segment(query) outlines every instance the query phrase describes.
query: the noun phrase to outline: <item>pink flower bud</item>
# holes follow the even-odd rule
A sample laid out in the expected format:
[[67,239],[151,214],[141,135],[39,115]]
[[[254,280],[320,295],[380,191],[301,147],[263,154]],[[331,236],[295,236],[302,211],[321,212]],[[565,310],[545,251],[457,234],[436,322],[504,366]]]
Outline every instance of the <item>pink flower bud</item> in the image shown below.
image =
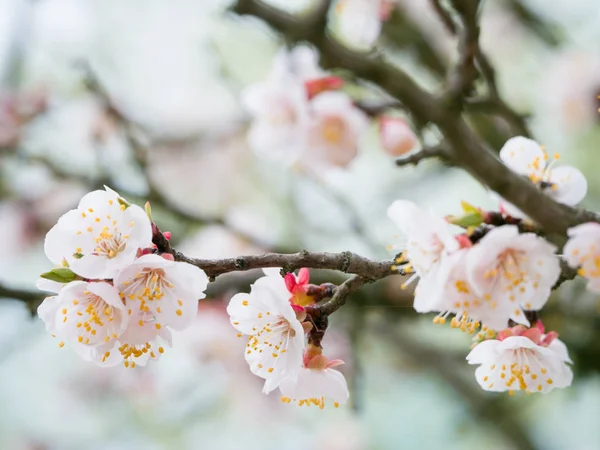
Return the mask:
[[473,244],[469,238],[469,237],[463,234],[455,236],[455,237],[458,242],[460,246],[460,248],[469,248],[473,246]]
[[344,80],[339,77],[331,76],[327,76],[319,78],[310,80],[305,82],[305,87],[307,94],[308,99],[311,99],[322,92],[340,89],[344,84]]
[[396,0],[383,0],[381,4],[380,9],[379,15],[381,21],[385,21],[389,19],[396,6]]
[[379,133],[382,146],[387,153],[392,156],[401,156],[411,151],[415,146],[417,142],[417,138],[404,119],[396,117],[389,117],[385,116],[380,119],[379,128]]
[[167,231],[166,231],[162,233],[164,234],[162,235],[166,238],[164,239],[170,240],[171,238],[171,232]]

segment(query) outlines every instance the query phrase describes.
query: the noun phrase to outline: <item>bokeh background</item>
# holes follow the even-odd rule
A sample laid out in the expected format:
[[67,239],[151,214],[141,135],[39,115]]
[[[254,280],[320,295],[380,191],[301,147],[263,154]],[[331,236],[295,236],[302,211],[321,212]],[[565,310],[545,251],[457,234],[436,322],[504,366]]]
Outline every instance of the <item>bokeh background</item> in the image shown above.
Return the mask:
[[[375,126],[361,144],[360,153],[348,168],[310,171],[282,167],[251,152],[245,139],[249,118],[239,103],[239,92],[251,83],[263,80],[282,41],[264,23],[227,12],[228,0],[0,0],[0,298],[0,340],[0,448],[9,450],[100,449],[281,449],[290,450],[501,449],[600,450],[600,302],[576,281],[562,285],[541,315],[547,327],[558,331],[575,361],[573,387],[547,395],[511,396],[481,392],[465,359],[472,338],[414,313],[410,296],[393,277],[357,292],[335,317],[325,342],[326,355],[348,361],[343,370],[350,383],[352,403],[345,408],[321,411],[281,404],[277,395],[262,396],[260,380],[251,375],[242,357],[242,345],[223,308],[232,294],[246,289],[259,272],[221,276],[200,306],[196,325],[175,336],[174,345],[158,362],[132,371],[122,367],[103,369],[82,361],[66,348],[60,349],[34,314],[40,299],[33,282],[50,264],[43,255],[43,238],[48,229],[87,192],[106,183],[134,202],[151,199],[155,221],[173,233],[174,246],[186,254],[202,257],[227,257],[273,250],[353,251],[375,258],[389,258],[396,231],[384,212],[395,198],[409,198],[441,214],[458,213],[461,199],[481,207],[495,207],[486,190],[463,172],[430,160],[415,167],[397,168],[380,147]],[[496,68],[500,93],[509,104],[526,115],[537,140],[585,173],[591,186],[584,207],[600,208],[600,121],[597,96],[600,92],[600,6],[597,0],[488,0],[483,2],[481,45]],[[379,41],[382,50],[425,85],[435,90],[455,52],[456,43],[426,0],[400,0]],[[507,137],[501,123],[492,122],[484,136],[496,150]],[[280,0],[273,3],[300,13],[311,6],[311,0]],[[341,282],[340,274],[312,272],[313,282]],[[351,44],[353,36],[338,36]]]

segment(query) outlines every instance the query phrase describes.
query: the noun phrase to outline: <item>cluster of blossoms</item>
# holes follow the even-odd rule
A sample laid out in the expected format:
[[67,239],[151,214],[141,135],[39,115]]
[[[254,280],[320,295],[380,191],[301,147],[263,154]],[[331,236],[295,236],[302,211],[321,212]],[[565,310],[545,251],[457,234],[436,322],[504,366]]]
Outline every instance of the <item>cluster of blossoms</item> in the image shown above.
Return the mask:
[[[318,55],[312,48],[300,46],[290,51],[282,50],[277,56],[273,67],[266,81],[249,86],[242,94],[242,102],[253,118],[248,137],[250,147],[260,155],[290,164],[306,159],[317,165],[345,167],[357,156],[359,143],[369,127],[369,117],[356,106],[351,97],[340,89],[345,85],[342,79],[324,71],[318,65]],[[398,156],[411,150],[416,144],[416,137],[403,118],[383,116],[378,123],[382,146],[391,155]]]
[[347,384],[343,375],[333,368],[344,363],[340,360],[329,360],[323,355],[321,345],[307,344],[306,334],[314,327],[305,309],[315,301],[308,292],[310,288],[308,269],[300,269],[298,276],[289,273],[282,277],[279,269],[264,269],[265,275],[252,284],[250,294],[240,293],[232,298],[227,309],[232,324],[239,332],[238,337],[247,336],[245,358],[253,374],[265,379],[263,392],[267,394],[279,387],[282,402],[324,408],[327,398],[336,407],[347,402],[349,395]]
[[497,391],[547,392],[556,387],[565,387],[571,384],[572,372],[566,363],[571,363],[565,346],[554,332],[545,333],[540,320],[531,324],[526,312],[538,311],[545,305],[560,274],[560,262],[556,247],[534,233],[520,231],[517,225],[504,225],[493,227],[485,224],[457,235],[452,224],[421,209],[409,201],[399,200],[390,206],[387,213],[407,237],[406,250],[397,257],[398,266],[406,273],[414,273],[406,284],[419,277],[415,292],[414,308],[419,312],[438,312],[433,323],[445,323],[449,315],[453,315],[451,325],[464,331],[477,332],[475,346],[467,358],[469,364],[481,364],[476,373],[476,379],[483,389]]
[[[590,291],[600,293],[600,223],[586,223],[570,229],[562,256],[557,253],[557,247],[538,235],[534,224],[512,212],[515,208],[502,200],[501,212],[485,212],[463,202],[464,216],[440,218],[406,200],[397,200],[388,209],[388,215],[408,238],[393,266],[404,274],[411,274],[404,287],[416,280],[414,307],[420,313],[436,312],[434,323],[444,324],[451,315],[450,326],[475,334],[473,347],[466,360],[479,366],[474,375],[483,390],[545,392],[569,386],[573,379],[568,352],[555,331],[546,331],[536,312],[544,307],[561,274],[561,258],[587,280]],[[209,281],[206,273],[194,265],[175,261],[171,253],[160,253],[152,238],[170,239],[151,220],[150,211],[130,204],[109,188],[84,195],[77,208],[64,214],[46,236],[45,253],[56,267],[41,277],[37,288],[54,293],[41,304],[37,312],[52,335],[59,338],[61,347],[68,343],[83,358],[106,367],[123,362],[126,367],[144,366],[149,359],[157,359],[171,343],[171,331],[184,329],[192,323]],[[303,267],[297,274],[264,268],[264,275],[251,285],[250,292],[233,295],[226,310],[239,337],[248,337],[244,355],[252,373],[265,380],[263,392],[267,394],[279,388],[282,402],[324,408],[328,401],[336,407],[347,402],[349,395],[346,379],[335,367],[344,361],[326,358],[321,345],[325,328],[319,328],[318,301],[332,296],[331,285],[309,285],[309,270]],[[532,140],[519,137],[507,141],[499,156],[513,170],[527,175],[543,192],[560,202],[573,204],[581,200],[587,188],[584,176],[572,167],[554,168],[541,147]],[[335,93],[321,91],[337,83],[336,78],[308,78],[302,89],[307,89],[313,102]],[[294,58],[312,57],[299,51]],[[299,65],[292,73],[302,72]]]
[[[548,392],[554,388],[568,387],[573,380],[567,348],[554,331],[546,332],[536,313],[544,307],[559,277],[561,259],[577,270],[579,275],[588,279],[588,290],[600,293],[600,223],[586,223],[570,229],[562,255],[558,255],[555,246],[533,232],[535,228],[521,211],[504,199],[500,199],[500,213],[486,213],[464,203],[465,216],[442,219],[422,210],[410,201],[398,200],[389,207],[388,215],[407,237],[406,249],[398,255],[396,262],[403,273],[413,274],[405,285],[419,278],[415,291],[414,308],[420,313],[437,312],[434,322],[443,324],[451,314],[451,326],[476,334],[474,347],[467,357],[468,363],[481,365],[476,371],[476,379],[483,389],[493,391]],[[556,167],[557,155],[550,159],[544,148],[531,139],[515,137],[506,142],[498,155],[508,168],[525,176],[548,196],[561,203],[573,206],[583,199],[587,191],[587,181],[578,169],[568,166]],[[456,225],[466,228],[466,232],[456,232]],[[533,323],[527,317],[534,317]]]
[[43,275],[37,284],[37,288],[57,294],[45,299],[37,311],[50,333],[60,339],[60,347],[68,343],[84,359],[108,366],[123,362],[126,367],[144,366],[149,359],[157,359],[171,343],[171,330],[182,330],[190,324],[197,312],[197,301],[203,297],[209,279],[200,268],[181,262],[174,262],[172,255],[157,255],[152,243],[153,225],[145,211],[136,205],[130,205],[113,190],[106,188],[88,194],[82,198],[77,208],[66,213],[48,233],[45,240],[45,253],[56,268]]

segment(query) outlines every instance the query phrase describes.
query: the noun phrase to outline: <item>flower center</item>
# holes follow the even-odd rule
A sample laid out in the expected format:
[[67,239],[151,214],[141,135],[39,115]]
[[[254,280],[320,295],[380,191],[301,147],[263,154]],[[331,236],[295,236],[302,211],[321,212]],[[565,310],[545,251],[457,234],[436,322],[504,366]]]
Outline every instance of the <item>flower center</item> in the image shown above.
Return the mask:
[[[102,336],[98,335],[99,330],[104,333],[104,343],[117,338],[116,330],[117,326],[111,326],[113,322],[119,323],[121,312],[109,305],[100,297],[88,291],[84,291],[84,297],[81,302],[77,299],[73,300],[76,315],[80,318],[76,325],[82,333],[78,335],[78,341],[83,344],[88,345],[95,345]],[[67,308],[63,308],[62,312],[65,316],[62,321],[67,322]]]
[[140,300],[140,305],[139,310],[143,312],[149,312],[149,308],[147,302],[159,301],[164,297],[166,289],[174,288],[173,284],[169,282],[163,269],[155,269],[145,268],[140,272],[131,280],[124,283],[126,286],[123,290],[123,292],[129,300]]
[[[150,342],[145,342],[147,343],[137,345],[125,344],[121,345],[118,349],[124,359],[124,366],[127,367],[135,368],[136,364],[135,360],[147,354],[152,359],[156,359],[160,354],[164,353],[164,349],[161,345],[155,349]],[[103,361],[104,363],[104,358],[110,356],[109,352],[103,356]],[[158,352],[158,355],[155,353]]]
[[130,237],[127,235],[123,235],[115,229],[109,232],[109,227],[105,226],[97,237],[95,238],[96,246],[94,253],[99,256],[105,257],[109,259],[115,258],[118,254],[125,250],[126,244],[126,240]]
[[330,144],[339,144],[342,140],[346,130],[346,125],[344,121],[337,117],[330,117],[325,119],[322,127],[322,135],[325,141]]

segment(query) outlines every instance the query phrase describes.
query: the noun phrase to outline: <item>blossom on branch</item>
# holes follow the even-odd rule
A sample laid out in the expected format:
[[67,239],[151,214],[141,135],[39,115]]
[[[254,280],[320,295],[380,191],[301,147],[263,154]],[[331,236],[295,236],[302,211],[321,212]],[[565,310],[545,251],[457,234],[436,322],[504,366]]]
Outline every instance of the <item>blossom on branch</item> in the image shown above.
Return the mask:
[[546,393],[555,388],[564,388],[571,385],[573,376],[571,369],[566,363],[571,363],[566,346],[563,342],[556,338],[556,333],[543,334],[543,329],[536,328],[528,329],[522,326],[517,326],[498,334],[497,339],[486,340],[480,343],[471,351],[467,357],[468,364],[480,364],[475,373],[476,380],[484,390],[501,392],[506,391],[512,392],[516,390]]
[[600,293],[600,224],[592,222],[579,225],[568,230],[569,239],[565,245],[563,251],[563,257],[571,267],[578,268],[578,274],[588,280],[587,289],[592,292],[596,293]]
[[130,315],[130,324],[119,338],[107,345],[92,349],[89,359],[101,366],[112,366],[122,362],[125,367],[132,368],[139,366],[145,366],[149,360],[157,360],[164,352],[166,347],[171,347],[172,341],[172,335],[168,327],[161,326],[150,313],[138,313]]
[[90,279],[109,279],[114,277],[119,270],[133,261],[136,257],[138,249],[151,246],[152,231],[150,222],[143,209],[135,205],[129,205],[114,191],[106,186],[104,191],[100,190],[91,192],[82,198],[77,208],[68,212],[61,217],[56,225],[47,233],[44,245],[46,256],[57,266],[67,266],[78,275]]
[[359,47],[372,47],[380,36],[382,28],[382,22],[388,19],[398,0],[339,0],[336,6],[335,10],[339,31],[345,40]]
[[109,283],[103,282],[94,282],[74,281],[62,288],[56,297],[47,297],[38,309],[38,314],[45,324],[47,330],[61,339],[61,343],[66,341],[73,345],[79,353],[84,352],[83,347],[92,347],[106,344],[116,340],[125,330],[129,322],[129,317],[117,289]]
[[128,309],[137,313],[150,313],[156,320],[155,327],[167,326],[175,330],[181,330],[187,327],[196,316],[199,300],[205,297],[204,292],[208,285],[208,278],[204,271],[188,263],[169,260],[157,255],[149,254],[140,257],[117,274],[115,278],[115,284],[121,293]]
[[[509,139],[504,145],[499,155],[505,165],[515,172],[526,176],[546,194],[559,203],[570,205],[576,205],[584,198],[587,192],[587,180],[579,170],[570,166],[564,166],[554,167],[559,158],[558,154],[554,155],[554,159],[548,164],[549,156],[539,144],[533,140],[519,136]],[[524,213],[511,204],[502,199],[501,206],[509,214],[515,217],[525,217]]]
[[401,156],[411,151],[417,145],[417,138],[414,133],[410,128],[405,120],[399,117],[392,117],[384,116],[379,119],[379,135],[382,147],[390,156]]
[[341,404],[345,404],[349,397],[349,393],[347,383],[342,373],[332,368],[345,363],[340,360],[329,360],[321,354],[323,349],[309,345],[303,359],[303,364],[296,379],[287,378],[280,383],[280,390],[282,395],[281,400],[285,403],[294,403],[300,406],[317,406],[322,410],[325,406],[328,398],[336,408]]
[[408,265],[402,267],[405,272],[416,272],[405,285],[420,277],[415,294],[414,307],[417,312],[426,312],[443,310],[442,299],[442,294],[454,260],[449,260],[449,255],[459,249],[460,245],[454,234],[450,225],[442,219],[421,209],[412,202],[405,200],[397,200],[387,210],[388,217],[396,224],[407,238],[406,249],[397,260],[398,264],[408,261]]
[[290,294],[282,277],[272,276],[267,275],[258,279],[251,287],[250,294],[238,293],[232,297],[227,309],[232,325],[241,333],[237,336],[248,335],[248,341],[245,353],[246,360],[254,374],[266,380],[264,385],[263,392],[268,393],[278,387],[283,379],[287,378],[296,379],[302,363],[302,357],[305,346],[304,329],[298,316],[302,319],[307,315],[302,311],[296,312],[290,303]]
[[310,106],[310,119],[307,144],[307,156],[312,160],[339,167],[346,167],[357,155],[359,141],[368,128],[368,121],[366,115],[354,105],[351,99],[347,94],[340,92],[326,92],[320,94],[313,99]]
[[[544,306],[549,297],[552,288],[560,274],[560,263],[555,253],[556,247],[533,233],[520,234],[515,225],[505,225],[493,229],[468,251],[466,262],[468,283],[483,302],[488,302],[490,309],[498,309],[499,316],[508,312],[508,316],[504,316],[505,320],[512,319],[518,323],[529,325],[529,321],[524,316],[523,310],[539,310]],[[509,304],[509,310],[504,309]]]
[[266,81],[249,86],[242,94],[242,102],[253,117],[248,136],[250,147],[256,152],[263,156],[290,164],[300,160],[307,164],[319,163],[328,166],[345,167],[356,157],[359,140],[369,127],[366,115],[354,105],[352,99],[344,93],[336,92],[343,84],[343,80],[320,69],[318,65],[318,54],[311,47],[299,46],[290,51],[281,51],[276,58],[273,68]]

